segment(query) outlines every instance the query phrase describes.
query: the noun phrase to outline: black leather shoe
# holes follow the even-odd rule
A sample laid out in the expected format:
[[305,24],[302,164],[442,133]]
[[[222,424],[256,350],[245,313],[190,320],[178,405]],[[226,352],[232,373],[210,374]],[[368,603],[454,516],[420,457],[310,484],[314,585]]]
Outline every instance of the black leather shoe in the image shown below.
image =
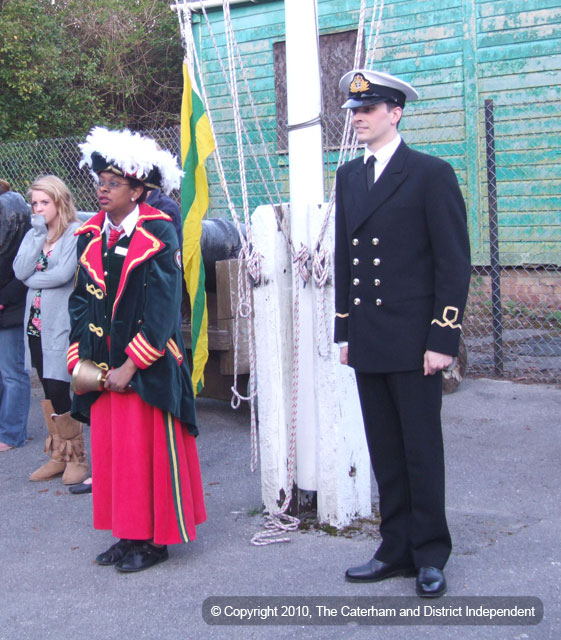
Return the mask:
[[400,576],[413,576],[415,571],[414,566],[404,565],[396,565],[383,562],[373,558],[369,562],[364,565],[348,568],[345,575],[347,581],[352,582],[377,582],[391,577]]
[[423,567],[419,569],[416,581],[416,591],[418,596],[429,598],[436,598],[445,594],[447,589],[446,581],[442,570],[434,567]]
[[76,495],[83,494],[87,494],[92,492],[92,484],[91,482],[87,484],[82,482],[78,484],[69,486],[69,492]]
[[110,548],[96,557],[96,562],[101,565],[113,565],[122,560],[127,553],[134,545],[137,541],[126,539],[120,539],[117,543],[113,544]]
[[168,559],[168,551],[166,546],[161,547],[157,547],[147,542],[138,542],[133,548],[129,550],[123,558],[114,565],[116,569],[123,572],[135,572],[144,570]]

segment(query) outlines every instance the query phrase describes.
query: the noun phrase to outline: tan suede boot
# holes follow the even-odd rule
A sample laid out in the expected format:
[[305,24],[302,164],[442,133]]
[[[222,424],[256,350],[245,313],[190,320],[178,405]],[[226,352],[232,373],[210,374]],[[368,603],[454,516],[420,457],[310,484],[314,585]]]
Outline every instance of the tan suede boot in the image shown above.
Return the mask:
[[66,466],[62,479],[63,484],[68,485],[77,484],[82,482],[90,476],[90,471],[84,444],[82,424],[71,417],[70,412],[54,417],[56,430],[63,443],[63,449],[65,458]]
[[49,434],[45,441],[45,453],[50,456],[50,460],[44,464],[30,475],[29,481],[46,481],[63,473],[66,466],[63,453],[63,443],[58,434],[52,417],[54,413],[54,409],[50,400],[42,400],[41,404],[47,429]]

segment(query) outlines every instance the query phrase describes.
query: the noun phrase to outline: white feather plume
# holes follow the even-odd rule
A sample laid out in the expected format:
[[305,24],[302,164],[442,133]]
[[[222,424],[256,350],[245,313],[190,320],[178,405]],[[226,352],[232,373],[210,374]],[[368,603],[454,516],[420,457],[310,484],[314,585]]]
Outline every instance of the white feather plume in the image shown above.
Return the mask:
[[132,132],[127,129],[120,131],[113,131],[97,125],[89,132],[85,142],[79,145],[82,152],[82,159],[79,166],[92,165],[92,155],[95,151],[108,161],[130,176],[146,177],[154,167],[158,168],[162,177],[162,190],[167,193],[174,189],[179,188],[183,173],[179,167],[176,158],[168,151],[160,148],[154,140]]

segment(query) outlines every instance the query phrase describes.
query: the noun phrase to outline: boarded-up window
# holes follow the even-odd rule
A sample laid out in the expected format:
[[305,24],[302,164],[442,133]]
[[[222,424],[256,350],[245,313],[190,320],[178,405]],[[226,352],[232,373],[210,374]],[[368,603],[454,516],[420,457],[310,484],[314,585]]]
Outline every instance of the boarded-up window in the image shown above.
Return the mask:
[[[341,94],[338,86],[341,76],[352,68],[355,53],[357,37],[357,30],[334,33],[320,36],[320,61],[323,108],[323,116],[327,124],[326,130],[332,132],[343,131],[345,114],[341,107],[346,97]],[[286,66],[286,48],[285,41],[273,43],[275,74],[276,108],[277,120],[277,144],[279,152],[286,152],[288,148],[287,117]],[[327,141],[328,146],[336,146],[340,143],[340,139]],[[360,67],[364,63],[362,59]]]

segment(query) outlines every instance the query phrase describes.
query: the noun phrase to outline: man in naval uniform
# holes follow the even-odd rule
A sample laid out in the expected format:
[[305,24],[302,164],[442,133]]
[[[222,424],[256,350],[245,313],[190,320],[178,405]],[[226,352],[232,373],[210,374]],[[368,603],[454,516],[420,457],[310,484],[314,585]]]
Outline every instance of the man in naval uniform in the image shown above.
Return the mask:
[[470,255],[465,206],[453,168],[443,160],[409,149],[397,131],[406,100],[418,99],[418,93],[407,83],[386,73],[354,69],[343,76],[339,85],[348,98],[342,107],[352,109],[353,125],[359,142],[365,145],[364,154],[340,167],[336,177],[335,291],[336,306],[335,341],[339,344],[341,363],[354,367],[369,451],[379,491],[381,543],[370,562],[347,570],[346,579],[353,582],[373,582],[398,575],[416,575],[416,593],[423,597],[439,597],[447,591],[443,570],[452,548],[445,514],[444,459],[441,424],[442,370],[450,367],[457,353],[463,313],[470,281]]

